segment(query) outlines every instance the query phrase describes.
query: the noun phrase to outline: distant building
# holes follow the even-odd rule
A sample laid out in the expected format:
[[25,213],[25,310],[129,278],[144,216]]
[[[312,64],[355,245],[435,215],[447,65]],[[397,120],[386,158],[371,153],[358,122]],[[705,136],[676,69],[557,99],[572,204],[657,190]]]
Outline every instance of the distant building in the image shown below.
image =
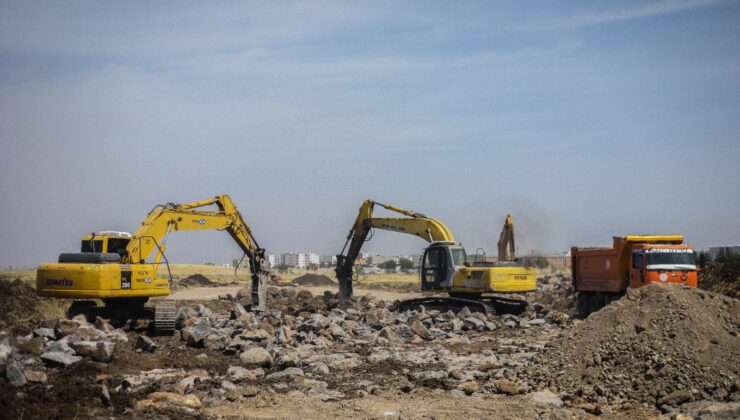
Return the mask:
[[319,265],[323,267],[332,267],[336,266],[337,261],[337,257],[334,255],[323,255],[319,257]]
[[740,255],[740,245],[733,246],[726,246],[710,247],[708,252],[712,259],[712,260],[716,260],[719,256],[723,254],[728,255]]
[[308,263],[314,265],[318,266],[320,263],[320,255],[316,253],[309,253],[307,259],[308,257]]
[[269,254],[268,257],[268,263],[270,267],[274,268],[279,266],[283,264],[283,256],[279,254]]
[[414,255],[410,255],[408,258],[412,260],[413,264],[413,269],[418,269],[421,267],[421,263],[422,255],[420,254],[412,254]]
[[308,256],[309,255],[304,253],[300,253],[298,254],[297,267],[300,268],[305,268],[309,263]]
[[285,253],[280,256],[282,259],[281,263],[289,267],[301,268],[305,268],[310,265],[314,265],[319,266],[321,260],[319,255],[315,253]]
[[282,255],[282,260],[283,264],[289,267],[297,267],[298,265],[298,254],[290,253],[285,253],[283,254]]

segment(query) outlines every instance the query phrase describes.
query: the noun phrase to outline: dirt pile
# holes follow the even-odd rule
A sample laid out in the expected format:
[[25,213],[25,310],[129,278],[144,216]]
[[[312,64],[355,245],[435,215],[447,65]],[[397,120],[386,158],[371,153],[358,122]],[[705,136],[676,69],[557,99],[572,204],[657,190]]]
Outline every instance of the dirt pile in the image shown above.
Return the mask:
[[193,286],[202,287],[213,287],[218,285],[206,277],[200,274],[195,274],[190,276],[189,276],[179,280],[179,286],[184,287],[195,287]]
[[740,263],[736,262],[728,262],[726,263],[719,263],[708,265],[699,273],[699,279],[698,284],[701,289],[708,290],[712,292],[726,295],[740,300]]
[[577,304],[576,293],[572,283],[572,277],[558,274],[538,278],[537,285],[537,289],[534,294],[525,296],[531,302],[539,303],[550,309],[555,310],[573,315],[577,313]]
[[324,275],[312,274],[309,273],[298,277],[293,280],[292,283],[297,285],[306,286],[335,286],[338,284],[328,277]]
[[34,289],[19,279],[11,280],[7,278],[0,278],[0,311],[3,315],[0,319],[0,330],[8,330],[15,334],[25,334],[36,328],[37,322],[45,317],[38,308],[40,300]]
[[733,401],[740,398],[740,301],[724,296],[683,286],[654,284],[629,292],[627,296],[590,315],[578,328],[554,343],[553,347],[544,353],[532,377],[536,385],[557,388],[565,398],[582,399],[598,403],[619,403],[623,401],[637,401],[650,404],[668,411],[670,407],[697,400]]

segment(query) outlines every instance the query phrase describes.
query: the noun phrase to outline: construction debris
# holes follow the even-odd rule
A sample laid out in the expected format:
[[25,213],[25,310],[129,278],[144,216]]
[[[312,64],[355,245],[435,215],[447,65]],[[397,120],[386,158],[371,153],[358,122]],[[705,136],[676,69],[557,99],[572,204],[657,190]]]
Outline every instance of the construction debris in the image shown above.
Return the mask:
[[[171,413],[213,415],[228,404],[260,406],[273,396],[286,395],[305,404],[393,395],[417,398],[444,392],[455,398],[516,398],[522,412],[556,413],[566,417],[628,410],[626,415],[689,412],[732,412],[731,404],[738,399],[738,332],[740,304],[734,299],[695,289],[651,286],[632,291],[628,296],[581,321],[552,308],[560,302],[536,303],[519,316],[432,310],[398,312],[396,302],[378,300],[368,295],[354,299],[348,307],[340,307],[337,294],[327,292],[319,297],[293,287],[269,288],[270,310],[254,313],[233,301],[181,302],[177,317],[175,337],[150,337],[135,330],[135,322],[116,329],[102,318],[91,324],[83,319],[40,321],[31,337],[0,336],[0,352],[5,380],[0,380],[0,397],[17,396],[17,390],[27,390],[10,405],[0,406],[13,417],[63,416],[70,404],[84,408],[89,416],[134,413],[143,416]],[[16,343],[32,340],[44,341],[41,355],[20,352]],[[40,413],[34,390],[42,386],[52,386],[44,394],[44,415]],[[562,278],[543,283],[554,290],[567,290]],[[80,391],[73,396],[63,391],[71,386]],[[694,405],[708,401],[716,405]]]

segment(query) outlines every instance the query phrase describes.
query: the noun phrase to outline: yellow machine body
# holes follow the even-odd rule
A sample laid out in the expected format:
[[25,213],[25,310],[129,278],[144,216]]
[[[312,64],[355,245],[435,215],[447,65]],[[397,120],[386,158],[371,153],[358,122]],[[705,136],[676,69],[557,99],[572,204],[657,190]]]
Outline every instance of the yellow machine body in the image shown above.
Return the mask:
[[131,264],[55,263],[40,265],[37,271],[37,293],[44,297],[100,299],[146,297],[167,296],[170,292],[168,279],[156,279],[155,274],[155,268],[153,264]]
[[502,266],[498,267],[461,267],[456,270],[453,279],[452,291],[466,293],[511,293],[534,292],[536,288],[537,277],[534,269],[525,267],[517,266],[507,267]]

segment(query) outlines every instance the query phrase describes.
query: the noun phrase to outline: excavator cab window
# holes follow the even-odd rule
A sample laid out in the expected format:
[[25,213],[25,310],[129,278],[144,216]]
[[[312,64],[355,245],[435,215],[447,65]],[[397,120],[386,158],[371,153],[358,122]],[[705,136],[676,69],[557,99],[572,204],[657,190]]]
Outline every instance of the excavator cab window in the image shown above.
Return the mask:
[[83,239],[81,243],[81,253],[103,253],[103,239],[97,240],[87,240]]
[[426,250],[423,260],[422,271],[422,279],[424,287],[439,287],[440,283],[445,282],[448,264],[448,258],[447,249],[442,247],[431,247]]
[[452,260],[454,266],[464,266],[467,259],[467,257],[464,249],[462,248],[451,248]]
[[126,248],[131,238],[108,238],[107,248],[106,252],[111,253],[118,253],[122,258],[126,253]]

